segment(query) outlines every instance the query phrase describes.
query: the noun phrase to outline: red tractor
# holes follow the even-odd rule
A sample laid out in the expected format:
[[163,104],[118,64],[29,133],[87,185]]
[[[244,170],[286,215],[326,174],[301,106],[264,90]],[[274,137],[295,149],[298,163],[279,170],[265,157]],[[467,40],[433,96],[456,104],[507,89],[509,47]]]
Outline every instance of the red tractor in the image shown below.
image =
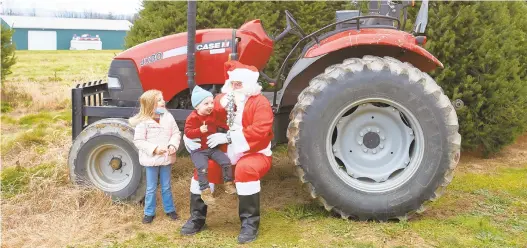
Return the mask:
[[[423,34],[427,23],[428,2],[422,2],[412,34],[405,31],[407,8],[413,5],[413,1],[384,1],[370,1],[367,16],[356,10],[336,11],[336,21],[310,34],[306,34],[290,13],[285,10],[287,27],[277,38],[267,34],[260,20],[251,20],[235,30],[231,28],[196,30],[196,2],[188,1],[188,32],[171,35],[149,41],[126,50],[114,58],[109,69],[107,82],[91,82],[72,89],[73,140],[68,160],[72,182],[93,185],[118,200],[140,201],[145,195],[145,176],[133,143],[133,129],[125,120],[138,111],[138,98],[144,91],[155,88],[162,91],[168,107],[181,128],[192,107],[190,103],[190,89],[197,85],[216,94],[224,83],[223,65],[229,58],[261,69],[261,80],[276,84],[273,90],[264,92],[275,112],[275,144],[288,142],[289,153],[301,181],[308,186],[311,196],[320,200],[328,211],[333,211],[345,218],[385,220],[395,218],[405,218],[417,211],[422,211],[424,202],[438,198],[452,179],[454,170],[460,158],[461,137],[458,131],[458,119],[453,104],[427,72],[444,65],[423,48],[427,38]],[[273,45],[291,32],[300,38],[273,79],[262,72],[273,51]],[[302,51],[292,66],[287,63],[295,51]]]

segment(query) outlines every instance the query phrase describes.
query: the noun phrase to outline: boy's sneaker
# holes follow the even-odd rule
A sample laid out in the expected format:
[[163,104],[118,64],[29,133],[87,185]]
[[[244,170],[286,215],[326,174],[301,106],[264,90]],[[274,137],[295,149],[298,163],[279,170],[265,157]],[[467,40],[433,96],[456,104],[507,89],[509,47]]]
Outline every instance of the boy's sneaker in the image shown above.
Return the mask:
[[142,221],[143,224],[148,224],[152,223],[152,222],[154,218],[154,216],[151,216],[145,215]]
[[207,188],[203,190],[202,189],[201,196],[202,199],[206,205],[213,205],[215,202],[215,200],[212,194],[212,192],[210,188]]
[[224,183],[224,188],[226,193],[232,195],[232,194],[236,194],[236,188],[233,182],[231,181]]
[[174,211],[166,214],[168,216],[173,220],[178,220],[179,218],[176,212]]

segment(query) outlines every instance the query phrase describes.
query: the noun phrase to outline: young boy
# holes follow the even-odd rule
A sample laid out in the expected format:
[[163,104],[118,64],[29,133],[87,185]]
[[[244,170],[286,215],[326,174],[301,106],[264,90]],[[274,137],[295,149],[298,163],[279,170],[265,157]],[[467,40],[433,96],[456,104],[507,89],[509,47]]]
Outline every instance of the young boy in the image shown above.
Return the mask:
[[191,151],[191,158],[197,170],[199,184],[201,192],[201,197],[207,205],[214,204],[214,199],[208,181],[208,160],[212,159],[222,167],[223,176],[225,185],[224,184],[225,191],[229,194],[233,194],[237,192],[233,182],[233,176],[230,159],[218,147],[212,148],[208,148],[207,143],[207,137],[212,134],[216,133],[218,127],[228,129],[227,125],[222,125],[217,123],[213,109],[214,105],[212,93],[203,89],[199,86],[195,86],[192,93],[191,99],[192,105],[195,109],[186,120],[184,132],[189,139],[201,138],[201,148],[196,150]]

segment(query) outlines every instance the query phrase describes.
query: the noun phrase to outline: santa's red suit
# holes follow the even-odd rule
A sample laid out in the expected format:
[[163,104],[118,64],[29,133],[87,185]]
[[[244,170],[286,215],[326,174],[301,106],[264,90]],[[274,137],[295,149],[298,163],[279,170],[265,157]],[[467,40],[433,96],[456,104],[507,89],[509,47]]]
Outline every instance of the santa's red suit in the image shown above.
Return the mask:
[[[225,134],[219,133],[209,136],[208,146],[221,145],[223,150],[227,153],[234,167],[235,184],[239,198],[239,212],[241,223],[241,230],[238,239],[241,244],[254,240],[257,236],[260,218],[260,180],[270,169],[272,160],[271,143],[273,136],[272,126],[274,117],[270,103],[267,98],[261,95],[261,87],[257,82],[259,74],[255,67],[244,65],[236,61],[225,62],[226,82],[222,89],[222,94],[217,95],[214,101],[214,109],[218,114],[219,121],[224,122],[230,126],[229,131]],[[195,234],[203,228],[205,221],[207,207],[201,199],[196,171],[190,185],[191,197],[190,201],[191,209],[191,216],[182,229],[182,234]],[[215,185],[222,182],[222,169],[210,159],[208,173],[209,182],[213,191]],[[233,89],[231,82],[241,82],[241,89]],[[191,141],[185,138],[185,143],[191,143]]]

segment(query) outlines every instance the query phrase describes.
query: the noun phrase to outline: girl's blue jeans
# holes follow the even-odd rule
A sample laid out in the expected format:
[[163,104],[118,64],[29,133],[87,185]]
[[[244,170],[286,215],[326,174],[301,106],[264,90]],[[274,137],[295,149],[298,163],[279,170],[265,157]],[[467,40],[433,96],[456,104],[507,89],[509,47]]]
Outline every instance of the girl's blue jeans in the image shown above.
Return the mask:
[[175,212],[175,206],[174,206],[171,188],[171,165],[167,165],[165,166],[145,166],[146,170],[146,180],[147,188],[146,186],[145,205],[144,214],[150,216],[154,216],[156,208],[156,194],[158,182],[158,177],[161,187],[162,201],[165,213]]

